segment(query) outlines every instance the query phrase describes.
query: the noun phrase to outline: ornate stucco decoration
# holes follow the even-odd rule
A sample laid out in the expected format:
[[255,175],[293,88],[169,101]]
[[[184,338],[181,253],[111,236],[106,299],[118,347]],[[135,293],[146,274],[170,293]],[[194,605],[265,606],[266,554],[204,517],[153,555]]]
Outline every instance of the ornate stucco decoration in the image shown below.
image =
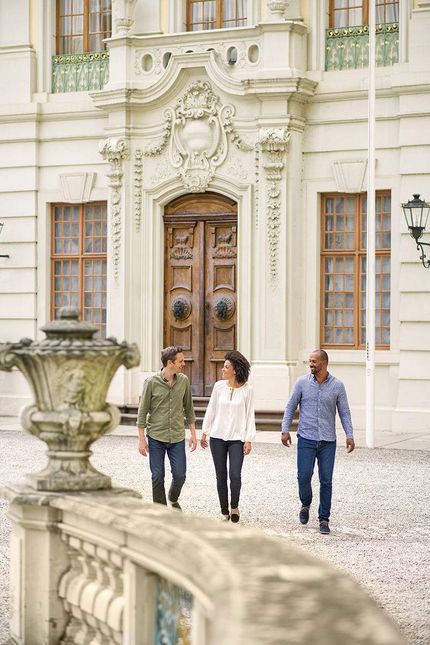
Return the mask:
[[288,0],[267,0],[267,6],[269,13],[269,18],[273,21],[279,21],[283,19],[286,10],[289,4]]
[[279,236],[281,224],[281,188],[280,184],[282,177],[282,173],[284,166],[284,156],[287,149],[290,137],[290,133],[284,128],[271,128],[260,131],[258,143],[262,153],[264,155],[262,163],[266,174],[267,186],[267,229],[269,249],[269,269],[272,280],[276,280],[278,273],[278,258]]
[[112,0],[113,28],[114,26],[113,35],[127,35],[134,23],[134,9],[135,11],[136,0]]
[[108,388],[117,370],[121,365],[130,368],[138,365],[140,357],[136,344],[118,343],[115,338],[102,339],[93,338],[99,329],[90,323],[79,320],[79,311],[74,308],[64,308],[60,313],[60,318],[45,325],[42,330],[46,335],[46,339],[33,341],[25,338],[16,343],[0,344],[0,370],[9,371],[16,367],[21,371],[32,389],[34,401],[21,412],[22,427],[48,445],[48,464],[40,473],[30,475],[29,485],[38,490],[55,491],[96,490],[111,487],[111,478],[96,470],[89,461],[91,444],[98,438],[116,427],[120,419],[119,411],[115,406],[105,402]]
[[135,222],[136,228],[139,232],[141,223],[142,211],[142,197],[143,175],[143,163],[142,159],[143,155],[142,151],[138,149],[135,153],[134,166],[134,204]]
[[143,156],[152,157],[159,155],[166,149],[168,150],[168,160],[187,190],[191,192],[202,192],[206,191],[215,174],[216,169],[224,163],[228,153],[228,137],[239,150],[248,152],[254,150],[254,146],[244,141],[237,132],[232,119],[235,113],[233,105],[222,105],[218,96],[214,94],[209,83],[205,81],[197,81],[191,85],[177,102],[175,108],[168,108],[164,113],[164,130],[160,140],[149,145],[142,152]]
[[121,241],[121,194],[123,173],[122,166],[123,160],[127,158],[129,153],[128,145],[125,139],[119,138],[109,138],[100,142],[99,151],[105,161],[108,161],[110,169],[107,174],[109,181],[109,186],[111,190],[110,199],[111,229],[111,237],[112,251],[114,270],[114,276],[117,280],[119,273],[120,247]]
[[226,134],[222,120],[222,108],[219,99],[213,92],[208,82],[197,81],[189,87],[187,91],[178,101],[175,109],[172,114],[173,126],[169,149],[169,155],[172,166],[177,169],[184,185],[190,192],[204,192],[207,188],[214,175],[216,168],[224,162],[228,151]]

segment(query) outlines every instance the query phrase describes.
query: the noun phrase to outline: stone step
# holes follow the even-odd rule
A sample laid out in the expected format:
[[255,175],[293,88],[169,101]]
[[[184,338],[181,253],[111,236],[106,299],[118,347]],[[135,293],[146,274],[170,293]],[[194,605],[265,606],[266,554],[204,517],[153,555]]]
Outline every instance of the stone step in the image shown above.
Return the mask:
[[[256,410],[256,424],[257,430],[263,430],[276,431],[280,430],[283,414],[283,410]],[[138,405],[128,405],[120,406],[121,420],[121,425],[136,425]],[[196,418],[196,427],[200,430],[203,420],[207,407],[209,397],[193,397],[194,407]],[[291,427],[291,431],[297,431],[298,415],[296,414]]]

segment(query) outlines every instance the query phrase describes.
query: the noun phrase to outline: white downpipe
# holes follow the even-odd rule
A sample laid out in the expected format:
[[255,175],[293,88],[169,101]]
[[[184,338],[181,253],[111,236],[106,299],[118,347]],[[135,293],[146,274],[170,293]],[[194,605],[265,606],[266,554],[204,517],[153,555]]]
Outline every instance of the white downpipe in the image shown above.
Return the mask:
[[369,43],[368,94],[368,174],[367,197],[367,234],[366,293],[366,446],[373,449],[375,443],[375,230],[376,226],[375,207],[375,75],[376,19],[375,0],[369,0]]

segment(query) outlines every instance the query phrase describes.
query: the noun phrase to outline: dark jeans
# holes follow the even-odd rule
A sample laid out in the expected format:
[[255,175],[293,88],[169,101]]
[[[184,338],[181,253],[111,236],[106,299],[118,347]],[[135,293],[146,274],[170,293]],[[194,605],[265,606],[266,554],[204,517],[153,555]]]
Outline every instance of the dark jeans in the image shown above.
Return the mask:
[[231,440],[227,441],[217,438],[210,438],[210,446],[216,473],[218,495],[222,514],[227,515],[229,512],[227,479],[227,457],[229,462],[229,470],[231,502],[231,508],[237,508],[239,504],[239,499],[241,487],[241,471],[244,457],[243,450],[244,443],[239,440]]
[[164,484],[165,476],[165,458],[166,452],[170,462],[172,477],[172,481],[168,495],[169,501],[174,502],[178,501],[180,493],[186,478],[186,467],[185,440],[175,443],[170,443],[159,441],[149,436],[148,438],[149,452],[149,461],[152,478],[152,482],[153,502],[166,505],[166,497]]
[[299,435],[298,440],[297,456],[298,478],[299,495],[302,505],[306,506],[310,506],[312,499],[312,488],[311,484],[314,468],[315,461],[317,459],[320,484],[320,503],[318,511],[319,520],[329,520],[330,516],[332,493],[332,480],[335,460],[336,448],[336,441],[319,441],[306,439]]

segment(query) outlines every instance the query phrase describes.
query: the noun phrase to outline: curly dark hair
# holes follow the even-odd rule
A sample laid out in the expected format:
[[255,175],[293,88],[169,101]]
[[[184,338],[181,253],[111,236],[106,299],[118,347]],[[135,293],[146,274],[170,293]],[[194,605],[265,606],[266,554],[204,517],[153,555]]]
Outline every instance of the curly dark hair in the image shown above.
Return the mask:
[[170,346],[161,350],[161,360],[163,367],[166,367],[169,360],[173,362],[176,360],[176,357],[178,353],[182,353],[182,348],[178,346]]
[[238,383],[243,384],[247,382],[249,376],[250,370],[250,364],[246,358],[237,350],[233,350],[226,353],[224,359],[229,361],[232,365],[235,372],[235,378]]

